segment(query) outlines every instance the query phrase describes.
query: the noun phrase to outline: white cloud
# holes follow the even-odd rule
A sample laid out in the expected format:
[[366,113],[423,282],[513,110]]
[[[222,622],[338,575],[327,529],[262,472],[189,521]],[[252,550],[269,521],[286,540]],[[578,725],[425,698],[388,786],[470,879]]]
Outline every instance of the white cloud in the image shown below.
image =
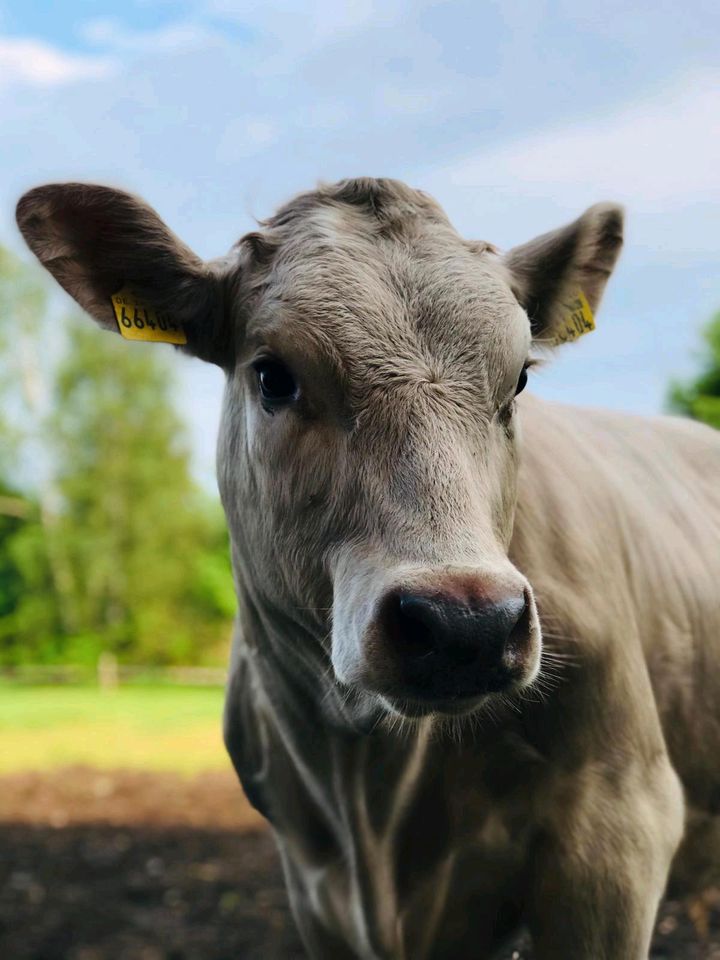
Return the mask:
[[720,202],[720,123],[720,73],[686,77],[682,83],[653,97],[628,106],[613,115],[546,130],[442,166],[432,171],[429,179],[454,186],[512,191],[513,196],[564,196],[571,202],[588,193],[628,202],[636,212],[658,214],[695,203]]
[[[351,35],[368,24],[378,12],[378,5],[372,0],[345,0],[339,3],[334,0],[317,0],[313,3],[308,3],[304,0],[290,0],[280,6],[269,4],[262,5],[248,0],[208,0],[204,5],[206,13],[239,23],[251,26],[273,40],[275,45],[286,50],[291,47],[305,52],[344,36]],[[381,9],[386,20],[397,4],[386,2]]]
[[120,51],[151,53],[177,53],[204,46],[213,41],[223,40],[220,34],[194,21],[179,21],[168,24],[158,29],[138,31],[127,29],[119,19],[108,17],[89,20],[80,26],[79,33],[85,41],[94,45]]
[[46,87],[53,86],[80,80],[97,79],[111,75],[116,70],[116,64],[112,59],[105,57],[71,55],[36,39],[8,37],[0,37],[0,88],[6,88],[16,84]]

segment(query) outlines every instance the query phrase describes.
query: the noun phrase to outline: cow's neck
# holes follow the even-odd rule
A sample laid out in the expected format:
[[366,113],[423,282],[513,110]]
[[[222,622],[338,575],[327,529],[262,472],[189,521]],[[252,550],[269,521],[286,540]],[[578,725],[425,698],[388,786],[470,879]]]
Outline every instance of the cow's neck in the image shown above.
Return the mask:
[[[400,894],[397,881],[398,861],[407,840],[408,818],[422,791],[428,788],[428,773],[438,782],[437,769],[430,771],[428,762],[433,746],[429,720],[421,721],[408,730],[394,731],[377,724],[371,732],[342,723],[342,703],[328,703],[330,694],[319,686],[313,660],[288,652],[287,622],[247,598],[243,604],[245,637],[238,640],[228,702],[228,745],[249,796],[271,820],[277,832],[289,880],[296,871],[305,877],[339,871],[327,888],[344,889],[355,916],[353,935],[363,956],[382,955],[381,945],[396,942]],[[296,627],[295,645],[314,643]],[[338,900],[338,925],[346,911]],[[413,831],[427,829],[425,819]]]
[[[358,957],[423,957],[454,889],[450,881],[467,848],[466,794],[473,792],[475,818],[484,801],[516,780],[519,774],[530,778],[537,761],[522,743],[518,713],[476,725],[464,743],[438,738],[428,719],[400,732],[380,722],[370,732],[341,724],[340,708],[328,709],[327,685],[319,684],[317,666],[308,654],[294,655],[292,647],[307,650],[315,638],[303,636],[301,624],[291,636],[286,618],[247,597],[242,600],[244,638],[238,639],[228,694],[228,746],[248,795],[273,823],[278,837],[290,892],[302,889],[302,897],[316,896],[325,921],[354,943]],[[408,915],[413,914],[412,933],[398,930],[398,916]],[[517,852],[512,850],[507,869],[511,874],[517,867]],[[413,947],[401,946],[410,936]],[[494,870],[500,870],[494,850]]]

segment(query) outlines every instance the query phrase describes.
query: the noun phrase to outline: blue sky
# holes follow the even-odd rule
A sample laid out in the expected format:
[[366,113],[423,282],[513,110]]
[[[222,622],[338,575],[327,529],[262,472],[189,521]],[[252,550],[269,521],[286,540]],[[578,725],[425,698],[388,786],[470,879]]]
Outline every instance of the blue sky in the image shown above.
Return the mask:
[[[557,399],[643,412],[659,411],[669,378],[692,371],[698,329],[720,305],[720,9],[715,0],[632,2],[450,0],[436,3],[404,0],[263,4],[216,0],[101,2],[0,2],[0,242],[21,250],[13,219],[14,202],[25,188],[48,180],[83,179],[117,184],[145,196],[183,238],[205,257],[217,255],[288,196],[321,180],[357,175],[396,176],[435,194],[463,233],[507,247],[570,219],[596,200],[620,200],[628,206],[627,248],[599,314],[597,332],[560,352],[534,379],[535,392]],[[179,402],[192,428],[197,473],[210,478],[222,382],[217,370],[179,358]]]

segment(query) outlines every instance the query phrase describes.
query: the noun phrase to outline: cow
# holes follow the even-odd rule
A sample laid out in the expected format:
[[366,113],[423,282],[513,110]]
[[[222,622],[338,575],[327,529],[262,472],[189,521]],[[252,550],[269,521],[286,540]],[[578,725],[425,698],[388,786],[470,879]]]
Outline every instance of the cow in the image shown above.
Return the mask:
[[226,696],[225,743],[249,799],[273,826],[292,907],[307,953],[318,960],[477,960],[492,957],[526,924],[537,960],[642,960],[647,957],[657,908],[669,877],[713,879],[720,859],[720,439],[710,428],[675,418],[647,418],[549,403],[522,392],[537,356],[589,329],[623,242],[623,211],[617,205],[598,203],[570,224],[503,253],[487,242],[462,240],[434,199],[391,179],[359,178],[321,186],[292,200],[219,259],[205,263],[180,241],[146,203],[115,188],[71,183],[41,186],[23,195],[16,210],[19,228],[38,259],[100,326],[117,332],[155,316],[178,333],[178,348],[221,367],[227,378],[218,446],[218,481],[228,521],[239,608]]

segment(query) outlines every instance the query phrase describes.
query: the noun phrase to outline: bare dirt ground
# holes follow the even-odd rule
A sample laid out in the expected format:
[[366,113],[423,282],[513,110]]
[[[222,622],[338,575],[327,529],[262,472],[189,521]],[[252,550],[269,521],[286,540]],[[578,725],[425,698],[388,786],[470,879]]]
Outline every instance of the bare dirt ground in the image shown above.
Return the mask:
[[[192,780],[166,774],[130,772],[101,773],[81,767],[47,774],[19,774],[0,778],[0,957],[4,960],[301,960],[303,954],[289,914],[277,857],[269,834],[246,803],[232,774],[205,774]],[[709,910],[709,938],[701,944],[682,904],[667,901],[661,912],[651,958],[660,960],[720,960],[720,913]],[[520,942],[508,952],[506,960],[531,960],[531,951]]]

